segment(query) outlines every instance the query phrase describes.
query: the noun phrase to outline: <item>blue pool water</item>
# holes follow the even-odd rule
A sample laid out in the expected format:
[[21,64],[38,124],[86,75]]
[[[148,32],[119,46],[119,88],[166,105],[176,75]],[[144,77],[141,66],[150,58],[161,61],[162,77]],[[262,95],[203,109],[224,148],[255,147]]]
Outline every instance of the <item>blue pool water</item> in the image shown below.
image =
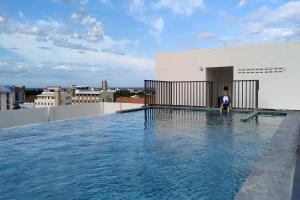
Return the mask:
[[54,199],[156,199],[205,199],[222,200],[233,199],[235,195],[249,174],[255,162],[261,154],[284,118],[276,116],[260,116],[246,123],[239,121],[244,114],[234,113],[221,115],[217,112],[209,112],[163,109],[150,109],[150,110],[72,120],[0,130],[0,199]]

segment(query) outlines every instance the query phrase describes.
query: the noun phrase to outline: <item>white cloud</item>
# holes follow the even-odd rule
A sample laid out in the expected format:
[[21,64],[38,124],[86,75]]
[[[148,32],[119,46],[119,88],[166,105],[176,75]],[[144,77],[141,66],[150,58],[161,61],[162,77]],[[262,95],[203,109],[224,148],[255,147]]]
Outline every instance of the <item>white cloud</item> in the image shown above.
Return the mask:
[[102,26],[101,22],[97,22],[87,33],[88,40],[92,42],[95,42],[103,38]]
[[53,29],[51,30],[59,28],[64,26],[64,24],[59,22],[56,20],[50,17],[51,18],[49,18],[46,20],[40,19],[36,21],[36,25],[43,29],[48,29],[46,30]]
[[38,34],[40,31],[38,27],[37,26],[33,26],[25,30],[26,33],[31,34]]
[[279,23],[283,23],[287,22],[300,23],[300,1],[290,1],[292,2],[288,2],[280,6],[276,9],[274,10],[262,9],[261,11],[266,13],[259,13],[264,16],[263,20],[266,22],[264,23],[272,23],[270,24]]
[[196,11],[204,8],[204,1],[202,0],[160,0],[156,3],[155,7],[159,9],[163,9],[162,8],[166,9],[170,9],[174,14],[181,15],[189,16],[193,14]]
[[84,12],[80,11],[75,11],[77,12],[73,12],[70,16],[71,21],[75,22],[79,22],[79,21],[84,14]]
[[134,19],[146,25],[149,29],[150,34],[154,36],[154,37],[159,43],[162,41],[161,34],[163,31],[165,23],[164,24],[164,19],[161,17],[156,17],[152,14],[149,12],[151,12],[153,8],[153,4],[146,4],[147,1],[141,0],[130,0],[129,5],[129,13],[132,15]]
[[52,41],[54,45],[61,47],[69,48],[70,49],[74,49],[90,51],[98,51],[94,48],[88,47],[87,45],[83,45],[75,42],[71,42],[69,38],[64,37],[63,35],[57,34],[51,37],[51,41]]
[[[3,82],[8,79],[6,73],[17,73],[23,76],[21,84],[32,84],[32,78],[40,84],[49,84],[53,83],[62,84],[71,84],[94,83],[100,81],[106,71],[113,74],[113,75],[109,80],[113,81],[116,77],[121,78],[136,76],[137,73],[141,75],[135,79],[131,79],[126,81],[136,84],[141,83],[143,78],[148,78],[147,74],[153,70],[154,64],[154,60],[146,58],[109,52],[95,51],[87,51],[83,54],[77,49],[66,48],[46,42],[36,40],[35,36],[22,33],[7,34],[3,33],[0,38],[1,47],[7,49],[13,46],[17,50],[13,50],[21,57],[25,59],[22,64],[23,68],[17,69],[16,65],[6,64],[2,64],[8,67],[0,67],[0,78]],[[45,51],[35,47],[42,47],[46,49]],[[95,46],[99,45],[104,48],[104,45],[96,43]],[[114,45],[114,41],[111,41],[109,46]],[[61,74],[61,70],[65,70],[65,73]],[[9,76],[11,77],[16,76],[16,74]]]
[[93,17],[89,16],[87,16],[83,18],[81,23],[83,24],[81,25],[86,25],[90,26],[95,24],[97,21],[97,19]]
[[36,40],[43,41],[49,41],[56,45],[67,48],[75,49],[90,50],[95,50],[87,46],[93,45],[85,42],[97,42],[103,39],[104,35],[101,21],[100,21],[94,17],[87,15],[82,19],[81,24],[77,24],[77,27],[69,26],[50,17],[47,19],[39,19],[32,23],[20,21],[13,20],[9,21],[5,20],[5,26],[1,27],[0,25],[0,31],[8,33],[21,33],[35,35],[37,36]]
[[143,13],[145,10],[145,5],[144,0],[130,0],[129,5],[129,11],[132,13]]
[[159,44],[162,41],[161,36],[161,34],[164,28],[164,19],[160,17],[160,18],[155,19],[152,24],[152,28],[151,33],[153,34]]
[[[154,64],[153,60],[141,57],[133,56],[129,52],[134,52],[134,48],[138,42],[125,39],[116,40],[104,33],[102,23],[98,18],[91,16],[82,9],[70,15],[69,21],[63,21],[54,19],[50,17],[33,21],[23,20],[20,16],[15,18],[9,18],[4,14],[0,14],[0,40],[1,48],[8,49],[16,55],[22,60],[25,67],[20,70],[15,69],[18,73],[24,73],[26,77],[37,76],[36,81],[40,78],[60,70],[68,71],[69,75],[74,69],[76,73],[71,80],[83,80],[83,75],[87,71],[98,72],[102,70],[122,71],[123,74],[132,72],[132,74],[137,73],[143,74],[142,79],[146,77],[143,73],[149,73],[153,68]],[[160,34],[164,26],[163,19],[158,19],[155,23],[149,22],[153,30]],[[97,73],[89,74],[91,77],[85,77],[85,80],[95,77]],[[4,74],[0,74],[0,79],[5,78]],[[3,71],[9,73],[7,66]],[[96,78],[100,79],[99,73]],[[60,74],[53,74],[54,77]],[[41,69],[37,73],[37,68]],[[39,81],[43,82],[45,78]],[[70,24],[70,21],[75,22]]]
[[292,1],[283,4],[276,8],[272,9],[265,7],[260,8],[259,10],[248,17],[248,24],[246,28],[243,33],[247,37],[251,37],[257,40],[286,40],[300,38],[300,1]]
[[248,0],[240,0],[240,1],[237,7],[240,8],[242,8],[246,6],[248,2]]
[[0,13],[0,25],[6,23],[7,22],[7,18],[5,14]]
[[[147,71],[151,70],[154,64],[152,60],[140,57],[135,56],[112,53],[108,51],[104,52],[100,51],[86,51],[84,55],[78,52],[79,48],[73,47],[75,48],[66,48],[62,44],[67,41],[64,41],[64,38],[60,38],[57,36],[54,41],[59,41],[60,45],[53,44],[48,42],[40,41],[36,40],[36,36],[22,33],[15,33],[11,34],[3,33],[0,38],[1,47],[3,48],[10,49],[11,47],[15,47],[17,53],[23,58],[30,61],[35,64],[48,62],[59,63],[75,63],[83,65],[98,65],[110,67],[117,69],[123,69],[131,71]],[[94,49],[107,49],[112,48],[120,43],[113,40],[105,35],[103,42],[99,43],[94,43]],[[129,42],[127,41],[120,41],[121,45],[127,46]],[[36,47],[42,47],[48,50],[41,51],[41,49]]]
[[60,70],[71,70],[72,68],[71,67],[64,64],[60,64],[58,65],[53,67],[53,69]]
[[254,24],[249,24],[246,30],[245,31],[246,36],[251,37],[250,40],[253,39],[265,41],[276,40],[283,40],[294,39],[298,37],[300,37],[300,28],[282,27],[272,27],[264,26],[260,24],[252,23]]
[[72,67],[65,64],[59,64],[55,66],[54,65],[53,69],[62,70],[71,70],[72,68]]
[[84,17],[82,20],[81,24],[88,27],[88,30],[86,35],[88,40],[88,41],[92,42],[96,42],[102,39],[104,35],[101,21],[98,20],[94,17],[92,17],[88,15],[89,16]]
[[156,32],[161,33],[163,31],[164,27],[164,22],[163,18],[159,17],[161,18],[156,19],[153,23],[153,28]]
[[72,36],[74,39],[80,39],[81,37],[80,33],[76,32],[74,32]]

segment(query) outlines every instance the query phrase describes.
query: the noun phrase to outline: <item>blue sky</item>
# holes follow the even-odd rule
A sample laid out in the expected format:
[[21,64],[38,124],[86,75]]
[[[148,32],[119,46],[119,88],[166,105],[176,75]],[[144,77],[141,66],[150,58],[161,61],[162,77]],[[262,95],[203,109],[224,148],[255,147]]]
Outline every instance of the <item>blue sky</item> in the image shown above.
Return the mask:
[[123,0],[0,0],[0,84],[26,85],[28,87],[44,87],[48,85],[56,85],[69,86],[73,84],[86,84],[95,86],[99,85],[102,79],[107,79],[110,86],[126,87],[131,86],[143,86],[143,79],[154,79],[155,56],[158,52],[224,46],[225,42],[230,45],[292,40],[297,40],[300,36],[300,1],[266,0]]

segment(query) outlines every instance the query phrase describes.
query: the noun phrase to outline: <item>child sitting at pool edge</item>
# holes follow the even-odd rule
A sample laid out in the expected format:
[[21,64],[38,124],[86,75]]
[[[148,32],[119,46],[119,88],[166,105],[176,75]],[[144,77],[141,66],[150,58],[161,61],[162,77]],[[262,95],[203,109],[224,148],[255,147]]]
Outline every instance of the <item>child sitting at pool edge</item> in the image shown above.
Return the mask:
[[228,94],[228,87],[226,86],[225,85],[223,93],[223,97],[221,97],[220,113],[221,112],[224,110],[228,110],[226,111],[229,112],[231,111],[231,98]]

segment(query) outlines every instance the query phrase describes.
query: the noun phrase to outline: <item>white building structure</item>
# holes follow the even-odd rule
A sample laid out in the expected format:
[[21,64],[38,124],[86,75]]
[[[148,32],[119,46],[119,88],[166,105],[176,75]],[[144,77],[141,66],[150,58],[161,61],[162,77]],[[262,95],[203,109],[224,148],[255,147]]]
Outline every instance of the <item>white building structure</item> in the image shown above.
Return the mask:
[[97,103],[102,102],[102,99],[100,97],[100,90],[95,90],[95,89],[88,86],[78,85],[77,86],[73,86],[73,93],[72,100],[72,104],[90,103]]
[[161,53],[156,56],[156,80],[165,81],[212,81],[221,80],[225,81],[242,80],[259,80],[258,104],[258,108],[265,109],[277,109],[300,110],[300,41],[295,41],[291,42],[284,42],[269,44],[248,45],[238,46],[230,46],[222,48],[217,48],[193,50],[178,52],[169,52]]
[[113,102],[114,100],[114,95],[115,91],[114,90],[110,90],[108,89],[108,85],[106,80],[105,80],[103,81],[102,82],[102,90],[87,86],[82,85],[78,85],[72,86],[73,93],[72,96],[72,104],[90,103],[109,102]]
[[62,91],[62,88],[58,86],[48,86],[47,89],[46,87],[42,93],[43,94],[37,95],[37,99],[35,101],[35,108],[48,107],[64,105],[71,105],[72,103],[72,98],[70,93],[65,91]]
[[22,109],[31,109],[35,108],[35,103],[29,102],[25,102],[21,104],[19,104]]
[[12,87],[3,85],[0,85],[0,111],[6,110],[10,110],[13,109],[14,106],[15,94]]

